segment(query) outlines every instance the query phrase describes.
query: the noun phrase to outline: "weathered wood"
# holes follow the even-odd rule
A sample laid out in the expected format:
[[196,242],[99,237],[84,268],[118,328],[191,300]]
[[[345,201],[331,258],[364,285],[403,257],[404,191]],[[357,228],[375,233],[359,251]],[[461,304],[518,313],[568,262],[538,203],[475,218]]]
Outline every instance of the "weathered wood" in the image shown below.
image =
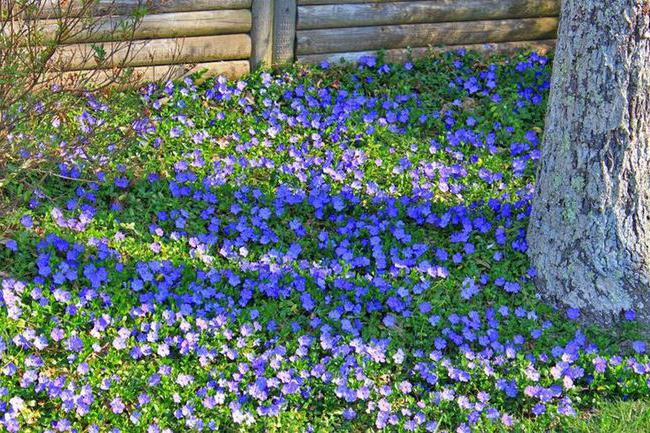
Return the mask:
[[178,79],[202,71],[201,82],[206,78],[222,75],[230,79],[238,78],[250,72],[250,64],[248,60],[237,60],[235,61],[226,61],[199,63],[192,65],[166,65],[147,67],[134,68],[134,74],[138,75],[142,81],[154,81],[160,78],[167,77],[170,79]]
[[[145,15],[137,24],[132,17],[99,17],[90,21],[80,21],[72,28],[64,39],[64,43],[76,43],[110,41],[116,41],[128,39],[144,39],[182,37],[241,33],[250,31],[251,25],[251,13],[247,9],[233,10],[201,11]],[[57,20],[43,20],[37,22],[35,28],[39,28],[45,38],[53,37],[59,28],[60,24]]]
[[252,7],[253,24],[251,31],[252,46],[251,65],[254,68],[264,65],[271,65],[273,52],[273,18],[274,8],[272,0],[253,0]]
[[527,237],[529,255],[536,270],[536,287],[542,298],[560,308],[580,308],[582,320],[591,324],[611,325],[622,320],[622,311],[634,309],[640,321],[650,325],[650,177],[647,170],[650,165],[650,17],[647,0],[564,0],[556,50],[540,162]]
[[[555,42],[554,38],[549,40],[509,42],[479,44],[451,45],[443,47],[424,47],[409,49],[390,49],[383,52],[385,61],[396,62],[403,62],[413,57],[413,59],[441,52],[463,49],[476,51],[484,53],[499,52],[510,52],[524,49],[537,52],[543,54],[548,52],[553,49]],[[319,64],[325,60],[333,64],[341,62],[355,62],[363,57],[372,56],[377,56],[380,51],[358,51],[354,52],[349,52],[303,55],[297,57],[297,62],[305,64]]]
[[[100,16],[106,14],[127,14],[132,13],[137,7],[144,6],[149,13],[163,13],[211,10],[250,9],[252,0],[96,0],[96,4],[91,7],[84,7],[85,12],[92,12],[92,15]],[[89,0],[49,0],[40,9],[39,16],[45,18],[54,18],[69,14],[79,10]]]
[[316,29],[367,26],[462,21],[557,16],[559,12],[560,0],[437,0],[433,1],[411,1],[383,3],[346,4],[338,5],[304,6],[298,7],[298,29]]
[[553,17],[523,19],[441,23],[367,27],[359,27],[335,29],[305,30],[297,31],[297,47],[296,51],[298,55],[350,51],[357,51],[427,46],[432,45],[453,45],[545,39],[555,38],[558,19]]
[[[98,68],[103,69],[115,67],[161,65],[209,62],[220,60],[241,60],[249,58],[251,51],[251,40],[247,34],[207,36],[178,39],[174,38],[133,41],[130,45],[126,43],[109,42],[97,44],[87,44],[67,45],[59,48],[52,60],[52,66],[58,70],[78,70]],[[97,45],[102,46],[106,53],[111,53],[110,58],[100,62],[95,56]]]
[[294,52],[296,25],[296,15],[297,13],[296,0],[275,0],[274,22],[273,45],[273,63],[276,64],[288,63],[294,60]]
[[[204,71],[199,79],[194,82],[199,83],[210,77],[222,75],[230,79],[235,79],[247,74],[250,70],[249,60],[238,60],[236,61],[225,61],[201,63],[182,65],[166,65],[139,67],[131,68],[132,74],[128,80],[129,84],[179,79],[197,72]],[[118,70],[82,70],[61,73],[51,79],[47,80],[48,85],[55,83],[59,84],[70,90],[74,90],[88,87],[110,85],[119,87],[119,83],[114,83],[116,75],[125,72]]]

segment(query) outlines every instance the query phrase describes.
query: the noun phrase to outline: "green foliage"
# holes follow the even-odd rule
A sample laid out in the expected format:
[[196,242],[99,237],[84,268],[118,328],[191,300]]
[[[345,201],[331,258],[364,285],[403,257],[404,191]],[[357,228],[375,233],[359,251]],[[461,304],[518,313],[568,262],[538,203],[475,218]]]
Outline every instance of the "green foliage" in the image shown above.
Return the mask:
[[[619,334],[584,326],[538,301],[531,278],[530,265],[520,245],[525,230],[550,73],[546,60],[523,54],[485,58],[469,52],[417,59],[409,65],[353,65],[324,69],[293,65],[273,72],[258,71],[238,83],[211,79],[197,86],[192,81],[102,95],[57,94],[57,105],[15,126],[11,151],[22,156],[9,163],[12,180],[1,185],[0,246],[1,279],[15,278],[28,283],[20,297],[21,315],[0,304],[0,338],[8,343],[29,328],[48,337],[57,326],[68,336],[79,334],[83,344],[78,354],[57,343],[40,352],[48,377],[65,376],[71,387],[86,383],[97,392],[97,400],[87,414],[67,414],[77,431],[86,431],[93,424],[137,433],[153,422],[172,431],[187,431],[184,419],[171,415],[188,402],[200,418],[213,421],[216,432],[376,432],[376,411],[358,402],[346,404],[331,381],[315,381],[308,394],[287,394],[286,404],[277,416],[257,417],[251,398],[241,399],[256,419],[249,425],[235,423],[227,405],[204,409],[197,385],[183,387],[173,380],[180,374],[192,374],[195,384],[203,385],[239,375],[240,365],[219,352],[235,342],[241,360],[260,355],[268,345],[283,345],[288,355],[298,353],[300,334],[314,333],[317,341],[305,355],[283,358],[281,369],[300,373],[327,359],[326,371],[335,376],[356,362],[363,374],[346,376],[350,386],[359,387],[368,379],[392,389],[389,399],[396,413],[420,411],[440,424],[434,431],[453,431],[470,416],[453,400],[439,399],[443,386],[475,400],[480,391],[490,392],[489,405],[517,420],[511,427],[479,415],[472,430],[483,432],[649,432],[647,376],[631,371],[627,361],[648,362],[648,356],[629,354],[628,343],[641,337],[637,323],[626,321]],[[225,300],[228,330],[199,328],[200,320],[213,301],[199,298],[198,275],[213,268],[258,283],[259,271],[245,266],[271,259],[275,253],[284,254],[297,242],[305,260],[285,260],[273,287],[285,287],[302,280],[315,305],[307,310],[298,289],[276,298],[256,292],[244,303],[240,281],[223,278],[209,284]],[[196,332],[197,346],[219,354],[206,361],[198,350],[183,351],[173,344],[171,353],[138,360],[113,345],[121,329],[132,330],[125,344],[133,350],[151,322],[166,323],[169,310],[179,314],[180,320],[161,327],[159,338],[183,339],[188,328]],[[62,416],[62,403],[21,384],[19,375],[0,375],[1,403],[16,395],[27,403],[19,415],[27,431],[42,431]],[[56,269],[68,258],[46,240],[55,238],[85,246],[77,276],[64,284],[72,300],[64,303],[54,291],[44,290],[46,302],[31,296],[31,290],[54,282],[38,283],[40,267]],[[416,244],[429,248],[421,258],[445,264],[446,277],[423,276],[416,266],[407,264],[388,275],[374,259],[365,269],[350,258],[372,255],[367,240],[376,236],[383,254],[406,262]],[[363,353],[336,357],[318,345],[325,324],[348,346],[386,338],[386,362],[375,362]],[[436,225],[414,214],[414,207],[424,203],[429,214],[441,216],[453,209],[473,220],[482,215],[491,225],[485,232],[471,231],[466,242],[453,241],[463,222]],[[320,217],[308,201],[279,205],[278,190],[285,187],[317,194],[316,177],[327,179],[327,199],[341,198],[341,209],[329,203]],[[525,388],[558,385],[578,413],[576,417],[560,416],[561,402],[552,398],[541,415],[531,413],[537,401],[524,395]],[[443,361],[431,367],[439,382],[430,386],[418,378],[414,365],[435,359],[435,340],[444,337],[447,346],[438,351],[455,368],[472,373],[470,380],[453,380]],[[166,366],[173,371],[150,391],[151,403],[142,406],[138,423],[107,408],[119,396],[133,412],[150,376]],[[222,253],[220,244],[207,245],[204,252],[192,245],[208,233],[205,213],[218,220],[217,237],[234,243],[242,226],[253,234],[232,254]],[[384,309],[390,297],[413,298],[410,309],[393,324],[386,320],[385,310],[371,311],[368,301],[377,301]],[[484,367],[475,354],[484,349],[470,333],[486,336],[498,329],[499,359]],[[572,344],[580,346],[572,366],[586,371],[571,384],[553,369]],[[170,267],[134,290],[137,265],[166,260]],[[367,109],[350,95],[381,101],[405,111],[406,122],[377,121],[392,111],[378,104]],[[32,351],[9,343],[0,363],[25,367]],[[158,285],[177,271],[173,298],[144,302],[140,296],[161,294]],[[100,296],[88,294],[94,271],[80,270],[91,263],[106,270],[106,280],[97,283]],[[264,222],[277,239],[266,242],[249,240],[262,233],[260,215],[264,207],[270,211]],[[338,271],[322,277],[326,290],[307,272],[324,263]],[[498,379],[514,380],[519,386],[516,398],[496,389]],[[355,182],[387,194],[383,201],[359,188],[356,203],[349,192]],[[107,313],[114,322],[100,333],[91,333],[91,321]],[[611,360],[621,353],[626,357],[599,373],[593,369],[598,356]],[[242,325],[277,323],[276,329],[261,328],[250,337],[241,333]],[[341,319],[363,323],[357,338],[346,332]],[[431,163],[452,174],[422,180]],[[375,217],[391,229],[374,235],[372,226],[361,225]],[[463,287],[486,276],[473,296],[463,296]],[[469,331],[461,321],[477,313],[482,323]],[[466,335],[468,350],[452,343],[451,332]],[[396,384],[413,380],[416,392],[400,394]],[[243,390],[258,378],[248,370],[240,375]],[[311,109],[301,125],[281,116],[300,117],[303,104]],[[347,408],[356,407],[358,417],[347,421],[342,415]],[[99,385],[115,374],[120,384],[107,388]],[[37,167],[22,166],[41,150]],[[60,222],[57,211],[74,221],[73,228]],[[402,348],[407,352],[405,362],[391,362]],[[436,247],[445,248],[449,258],[435,259]],[[198,192],[215,194],[211,203],[200,200]],[[196,175],[196,180],[179,181],[179,173]],[[520,284],[509,292],[499,280]],[[389,431],[407,432],[402,420]],[[53,254],[37,266],[43,249]],[[157,307],[139,317],[147,302]],[[499,244],[495,230],[502,230],[506,241]],[[344,113],[335,123],[325,121],[336,113]],[[365,306],[357,311],[344,308],[352,303]],[[328,246],[318,237],[325,231],[330,238]],[[87,363],[89,374],[78,373],[82,363]],[[386,287],[371,279],[383,275]],[[149,173],[157,173],[162,180],[150,181]],[[186,184],[193,194],[177,193]],[[529,370],[533,359],[540,377]],[[349,258],[337,249],[348,246]],[[297,235],[296,220],[305,233]],[[175,212],[183,217],[162,218]]]

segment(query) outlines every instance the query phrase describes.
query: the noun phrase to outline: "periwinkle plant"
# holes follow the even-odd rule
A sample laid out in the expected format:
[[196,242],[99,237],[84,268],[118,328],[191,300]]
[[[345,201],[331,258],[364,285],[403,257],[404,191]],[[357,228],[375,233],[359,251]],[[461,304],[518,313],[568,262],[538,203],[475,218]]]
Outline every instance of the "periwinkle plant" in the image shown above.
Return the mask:
[[[550,71],[548,59],[536,54],[484,61],[463,51],[397,65],[370,56],[351,66],[259,73],[232,83],[221,77],[198,86],[190,80],[142,89],[139,115],[125,122],[117,106],[90,96],[75,117],[79,135],[109,125],[129,131],[133,141],[126,155],[109,143],[102,154],[90,156],[105,161],[102,171],[89,172],[86,155],[62,145],[58,183],[34,191],[9,232],[0,259],[7,264],[0,299],[0,427],[6,431],[73,432],[278,431],[507,431],[532,417],[545,424],[588,408],[590,398],[647,395],[650,366],[643,341],[634,341],[631,351],[612,351],[599,334],[578,325],[579,311],[555,312],[538,302],[531,280],[536,272],[527,264],[525,234]],[[47,187],[60,193],[53,201],[45,200]],[[623,314],[632,324],[634,311]]]

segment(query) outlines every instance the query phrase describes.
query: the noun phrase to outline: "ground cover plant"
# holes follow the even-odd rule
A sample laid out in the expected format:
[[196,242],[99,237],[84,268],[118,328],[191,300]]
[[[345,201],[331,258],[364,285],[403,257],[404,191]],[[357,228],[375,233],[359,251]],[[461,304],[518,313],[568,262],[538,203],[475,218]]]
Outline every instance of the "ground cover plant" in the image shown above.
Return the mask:
[[27,172],[4,166],[13,179],[3,186],[0,247],[0,432],[355,432],[370,431],[421,432],[582,431],[644,429],[650,416],[627,422],[583,418],[594,409],[617,407],[616,413],[647,411],[650,361],[633,311],[624,311],[625,326],[613,333],[580,324],[579,310],[555,311],[537,300],[525,237],[550,75],[550,60],[535,53],[486,58],[460,51],[396,65],[367,57],[348,67],[296,67],[260,72],[234,83],[220,78],[197,85],[191,80],[106,96],[88,94],[57,111],[42,113],[38,129],[20,124],[9,139],[20,156],[37,160]]

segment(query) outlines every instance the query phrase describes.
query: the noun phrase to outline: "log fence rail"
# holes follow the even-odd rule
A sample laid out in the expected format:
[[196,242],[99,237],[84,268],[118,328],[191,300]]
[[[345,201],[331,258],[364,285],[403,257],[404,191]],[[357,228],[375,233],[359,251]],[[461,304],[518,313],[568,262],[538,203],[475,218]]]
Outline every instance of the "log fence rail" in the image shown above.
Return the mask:
[[[408,56],[422,55],[430,51],[464,47],[488,51],[496,51],[526,48],[545,51],[553,47],[558,23],[560,0],[96,0],[92,13],[99,18],[91,31],[74,32],[57,51],[53,60],[68,72],[84,72],[99,66],[92,56],[98,45],[108,47],[122,40],[118,29],[138,7],[145,6],[147,11],[129,36],[133,41],[128,57],[117,52],[115,65],[135,68],[145,80],[154,79],[159,71],[171,72],[177,77],[205,68],[211,74],[224,74],[232,78],[240,76],[261,65],[282,64],[296,61],[303,63],[335,62],[342,59],[350,61],[384,50],[388,60],[403,60]],[[74,10],[83,0],[45,0],[36,17],[44,35],[56,33],[59,17]]]

